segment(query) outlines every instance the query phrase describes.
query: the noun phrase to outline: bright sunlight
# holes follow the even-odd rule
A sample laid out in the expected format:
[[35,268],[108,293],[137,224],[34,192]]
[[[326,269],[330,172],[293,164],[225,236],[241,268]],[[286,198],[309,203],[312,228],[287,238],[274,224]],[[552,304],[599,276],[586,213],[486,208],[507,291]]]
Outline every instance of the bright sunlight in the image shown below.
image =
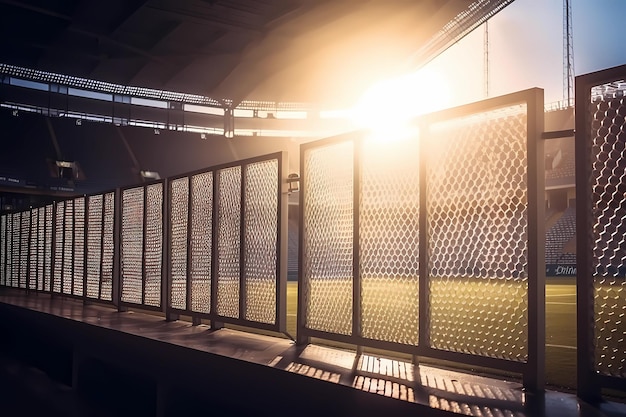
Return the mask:
[[399,140],[416,134],[415,126],[411,126],[410,121],[416,116],[442,109],[448,106],[450,102],[450,92],[444,79],[434,72],[423,69],[414,73],[382,81],[369,88],[363,95],[357,104],[350,112],[353,123],[360,128],[366,128],[372,130],[372,139],[385,142]]

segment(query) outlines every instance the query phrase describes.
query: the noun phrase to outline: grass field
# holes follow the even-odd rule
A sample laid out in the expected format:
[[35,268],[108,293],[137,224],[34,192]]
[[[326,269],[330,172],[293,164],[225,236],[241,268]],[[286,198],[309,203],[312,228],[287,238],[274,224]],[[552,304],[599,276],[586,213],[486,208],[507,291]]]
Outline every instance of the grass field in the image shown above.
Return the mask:
[[[546,377],[548,384],[559,387],[574,388],[576,384],[576,298],[575,278],[568,278],[548,279],[546,290]],[[450,324],[451,320],[441,322],[446,315],[460,321],[465,327],[469,326],[476,330],[489,321],[493,314],[483,308],[476,309],[478,316],[469,317],[461,310],[457,309],[446,314],[445,309],[454,308],[454,297],[449,297],[450,302],[446,304],[445,308],[436,313],[440,318],[440,325]],[[287,327],[289,334],[296,335],[297,299],[298,290],[296,282],[288,282],[287,289]],[[491,301],[502,314],[510,314],[516,311],[508,306],[492,292]],[[479,298],[486,292],[479,288],[464,294]],[[511,295],[511,291],[517,290],[509,287],[503,295]],[[498,330],[503,333],[516,330],[504,328]],[[519,348],[509,348],[514,354]],[[481,316],[481,320],[476,319]]]

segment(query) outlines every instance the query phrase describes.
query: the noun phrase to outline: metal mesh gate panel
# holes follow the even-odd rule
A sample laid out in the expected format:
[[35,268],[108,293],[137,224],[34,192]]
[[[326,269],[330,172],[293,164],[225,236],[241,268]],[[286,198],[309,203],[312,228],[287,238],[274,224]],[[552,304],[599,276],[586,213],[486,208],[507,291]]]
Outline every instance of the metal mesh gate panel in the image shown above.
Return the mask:
[[103,221],[102,216],[104,195],[96,195],[88,197],[88,215],[87,219],[88,223],[87,232],[87,247],[86,296],[93,299],[99,298],[101,270],[101,261],[103,240],[102,233],[102,225]]
[[286,262],[282,240],[286,238],[284,200],[281,193],[281,179],[285,154],[278,153],[211,168],[205,172],[194,173],[169,180],[169,291],[168,310],[188,314],[198,318],[209,318],[215,323],[227,322],[283,332],[286,301],[284,291],[286,276],[281,271],[282,264]]
[[29,262],[28,257],[29,253],[30,233],[30,212],[28,211],[20,213],[21,224],[20,222],[20,240],[19,247],[20,245],[19,266],[19,288],[27,288],[28,282],[28,270]]
[[156,308],[161,306],[162,265],[163,243],[163,183],[159,182],[140,187],[130,188],[122,190],[121,205],[121,245],[120,249],[121,269],[121,302]]
[[520,105],[464,118],[449,120],[431,125],[428,143],[428,167],[427,171],[428,201],[429,286],[431,313],[431,345],[437,349],[495,357],[517,361],[526,361],[528,336],[527,205],[527,165],[526,146],[527,134],[526,105]]
[[543,242],[542,228],[543,184],[539,175],[544,154],[538,137],[543,129],[543,91],[534,89],[424,116],[415,122],[420,126],[404,138],[389,138],[383,142],[360,132],[301,145],[301,189],[300,294],[299,343],[306,343],[311,336],[506,370],[522,374],[526,388],[541,389],[543,383],[544,269],[542,264]]
[[30,231],[29,229],[30,236],[29,246],[28,263],[29,261],[28,270],[28,283],[27,285],[29,289],[35,290],[37,289],[38,275],[38,261],[37,257],[38,253],[38,234],[39,230],[38,225],[39,218],[38,217],[39,213],[37,209],[30,209]]
[[112,295],[113,239],[113,221],[115,192],[110,192],[105,194],[92,195],[87,198],[87,232],[86,263],[87,267],[85,297],[92,299],[98,299],[104,301],[112,301]]
[[240,233],[241,215],[241,167],[237,166],[219,170],[216,175],[218,183],[219,195],[216,203],[217,207],[218,224],[217,247],[218,254],[216,259],[217,265],[217,314],[224,317],[239,318],[240,261],[241,248],[240,243],[241,237]]
[[279,193],[279,180],[278,159],[249,164],[245,166],[244,211],[244,260],[243,277],[245,288],[245,320],[273,324],[276,320],[276,311],[278,244],[277,234]]
[[7,232],[6,225],[6,215],[0,215],[0,285],[6,286],[6,236]]
[[302,191],[301,209],[306,213],[302,225],[302,232],[306,239],[301,247],[303,251],[302,260],[303,285],[299,286],[306,300],[306,310],[300,313],[307,328],[324,332],[348,335],[352,334],[353,260],[353,213],[354,209],[353,180],[353,171],[354,145],[352,140],[304,150],[303,152],[301,172],[305,181]]
[[49,293],[52,289],[52,268],[53,254],[52,250],[53,242],[53,225],[54,220],[53,215],[54,209],[54,205],[50,204],[45,207],[45,220],[44,232],[45,236],[44,247],[44,253],[43,257],[44,267],[43,280],[44,278],[43,290]]
[[189,181],[187,177],[170,181],[170,194],[171,198],[170,213],[170,224],[171,232],[170,236],[171,266],[171,307],[178,309],[185,310],[187,298],[186,296],[187,290],[186,286],[187,276],[187,246],[188,238],[187,234],[188,226],[188,209]]
[[122,190],[121,245],[120,253],[121,265],[121,301],[129,303],[142,304],[143,300],[143,258],[144,236],[144,187]]
[[626,390],[626,270],[626,65],[576,78],[576,140],[577,164],[578,266],[579,362],[579,389],[582,396],[599,396],[599,385]]
[[191,310],[195,312],[210,313],[211,297],[212,240],[213,232],[213,172],[206,172],[191,176],[191,216],[190,239],[190,286]]
[[414,345],[418,343],[419,326],[418,322],[419,264],[419,164],[415,162],[419,157],[418,141],[414,140],[404,140],[387,143],[373,140],[364,142],[362,146],[359,236],[361,285],[362,333],[364,338]]
[[100,295],[100,300],[113,301],[113,279],[114,249],[114,242],[115,202],[116,196],[115,192],[109,192],[104,195],[103,217],[102,224],[101,270]]
[[74,255],[74,264],[72,274],[72,294],[76,296],[83,296],[84,288],[84,283],[85,249],[85,197],[81,197],[74,200]]

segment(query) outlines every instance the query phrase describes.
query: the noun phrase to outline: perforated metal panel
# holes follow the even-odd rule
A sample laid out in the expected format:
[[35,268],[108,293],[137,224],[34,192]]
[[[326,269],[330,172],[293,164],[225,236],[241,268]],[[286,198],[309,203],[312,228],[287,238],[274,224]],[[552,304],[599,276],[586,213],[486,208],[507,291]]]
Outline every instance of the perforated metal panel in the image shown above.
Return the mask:
[[54,246],[54,268],[51,279],[52,289],[53,293],[61,293],[61,288],[63,267],[64,239],[64,228],[65,206],[65,202],[61,201],[56,204],[54,212]]
[[7,234],[6,225],[6,215],[0,215],[0,285],[5,286],[6,284],[6,274],[5,270],[6,262],[6,232]]
[[217,314],[226,317],[239,318],[240,255],[241,247],[240,243],[241,199],[241,166],[236,166],[217,171],[218,189],[217,205],[218,227],[217,268]]
[[102,239],[101,282],[100,299],[112,302],[114,245],[114,231],[115,209],[115,193],[111,192],[104,195]]
[[158,307],[161,305],[162,265],[163,247],[163,183],[147,185],[146,190],[146,215],[145,248],[145,304],[149,306]]
[[542,128],[543,91],[534,89],[424,116],[414,124],[420,127],[403,139],[378,141],[361,131],[302,145],[301,158],[302,189],[301,194],[300,296],[299,343],[307,343],[311,336],[385,349],[522,373],[525,388],[542,389],[543,356],[544,296],[541,233],[543,184],[536,174],[543,154],[538,136]]
[[55,220],[53,217],[54,205],[50,204],[45,207],[45,225],[44,227],[45,231],[44,254],[44,285],[43,290],[49,292],[52,290],[52,262],[54,254],[52,253],[53,233],[53,225]]
[[526,105],[521,105],[432,125],[428,145],[428,222],[431,322],[431,342],[434,348],[518,361],[526,361],[528,336],[527,206]]
[[38,225],[39,214],[38,209],[30,209],[30,236],[28,260],[29,265],[28,268],[27,285],[29,289],[36,290],[38,281],[38,234],[39,230]]
[[120,255],[121,263],[121,301],[130,303],[141,304],[143,300],[143,260],[144,238],[144,187],[122,190],[121,245]]
[[306,181],[303,190],[303,205],[300,209],[305,212],[302,228],[304,235],[302,274],[304,278],[304,297],[306,301],[305,324],[307,328],[339,334],[352,334],[353,223],[353,164],[354,151],[352,142],[342,142],[317,148],[308,149],[304,152],[303,177]]
[[590,231],[590,238],[593,256],[592,260],[595,336],[595,354],[593,360],[597,373],[613,377],[626,378],[626,125],[626,99],[623,95],[626,89],[617,87],[626,85],[625,80],[619,80],[597,86],[592,89],[593,100],[589,105],[591,127],[589,160],[591,168],[590,183],[592,194],[592,227]]
[[44,290],[45,271],[46,266],[45,259],[46,227],[45,229],[46,215],[46,207],[41,207],[37,209],[37,256],[36,273],[37,283],[36,288],[39,292]]
[[20,228],[20,247],[19,270],[19,287],[24,289],[28,287],[28,274],[29,260],[28,256],[29,254],[30,232],[30,210],[22,212],[20,217],[21,221]]
[[359,225],[362,323],[362,333],[364,337],[398,343],[416,345],[418,341],[419,327],[418,321],[419,311],[419,165],[419,144],[416,137],[391,142],[367,141],[363,143],[361,162],[362,170]]
[[191,259],[190,265],[191,293],[191,310],[198,312],[209,313],[211,300],[212,234],[213,183],[213,171],[192,176],[191,183],[192,198],[191,203],[190,255]]
[[83,296],[84,290],[84,273],[85,251],[85,197],[81,197],[74,200],[74,262],[72,274],[72,294],[76,296]]
[[245,284],[245,320],[274,324],[276,320],[276,294],[278,253],[277,248],[278,204],[278,160],[268,160],[245,166],[244,215],[244,266],[243,277]]
[[13,215],[9,213],[6,217],[6,244],[5,248],[6,252],[5,259],[5,285],[11,287],[12,283],[13,243]]
[[189,181],[188,176],[170,181],[170,184],[170,251],[171,279],[171,307],[183,310],[187,308],[186,304],[187,300],[187,257],[188,227]]
[[75,240],[74,231],[74,200],[69,200],[65,202],[64,223],[63,263],[62,280],[62,292],[65,294],[72,294],[73,267],[74,247]]
[[99,298],[101,272],[102,252],[103,238],[102,234],[103,216],[103,211],[104,195],[95,195],[88,197],[87,251],[86,291],[86,297],[95,299]]

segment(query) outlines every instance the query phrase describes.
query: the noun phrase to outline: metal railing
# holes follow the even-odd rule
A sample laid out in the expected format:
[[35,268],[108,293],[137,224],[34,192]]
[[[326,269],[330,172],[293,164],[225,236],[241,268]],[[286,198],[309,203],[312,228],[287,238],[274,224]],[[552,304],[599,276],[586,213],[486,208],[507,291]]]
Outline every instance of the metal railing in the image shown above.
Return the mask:
[[192,316],[196,324],[206,317],[217,329],[225,322],[286,333],[287,199],[285,189],[286,153],[280,152],[209,168],[169,179],[131,186],[97,194],[66,199],[46,206],[0,215],[0,285],[112,304],[123,310],[133,307],[161,311],[171,320],[182,314]]
[[171,314],[186,314],[198,319],[207,318],[216,324],[227,322],[252,326],[280,332],[286,332],[286,255],[287,220],[286,199],[282,198],[286,156],[283,152],[223,165],[168,180],[169,237],[168,306]]
[[503,370],[521,374],[526,389],[542,390],[544,383],[545,272],[543,258],[543,158],[543,90],[533,89],[432,114],[417,121],[420,130],[407,139],[381,143],[361,132],[301,145],[301,166],[298,343],[305,344],[314,337]]

